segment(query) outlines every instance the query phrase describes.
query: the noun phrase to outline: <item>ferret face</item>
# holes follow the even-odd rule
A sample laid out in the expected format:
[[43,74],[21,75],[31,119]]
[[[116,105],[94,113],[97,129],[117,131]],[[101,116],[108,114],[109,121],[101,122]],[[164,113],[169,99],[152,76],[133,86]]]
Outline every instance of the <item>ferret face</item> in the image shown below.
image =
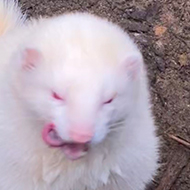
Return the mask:
[[41,59],[39,65],[32,67],[32,65],[22,67],[23,70],[19,73],[20,87],[19,92],[21,92],[23,101],[27,109],[31,111],[40,119],[43,119],[47,125],[51,123],[55,126],[55,129],[61,138],[65,141],[75,141],[75,137],[72,136],[72,132],[81,133],[88,136],[91,143],[98,143],[102,141],[109,131],[109,127],[114,121],[114,115],[120,107],[119,100],[121,95],[119,91],[120,85],[118,84],[120,80],[119,75],[119,70],[117,73],[117,67],[105,66],[97,67],[92,65],[97,63],[84,64],[76,63],[77,60],[64,59],[64,63],[56,63],[49,67],[43,58],[43,56],[39,51],[32,49],[28,49],[25,53],[27,54],[25,59],[32,59],[28,56],[37,56],[37,58]]
[[[134,84],[139,74],[139,67],[142,61],[141,55],[131,40],[124,33],[114,26],[107,22],[90,17],[86,19],[79,15],[70,18],[64,22],[65,27],[62,27],[59,19],[41,31],[34,35],[34,39],[30,40],[29,47],[24,48],[19,59],[19,66],[17,78],[18,93],[21,97],[26,108],[39,119],[43,119],[44,123],[42,135],[45,142],[53,146],[60,146],[67,142],[73,142],[81,144],[88,143],[94,144],[99,143],[105,139],[110,130],[110,126],[124,117],[129,111],[135,100]],[[78,26],[79,19],[82,27]]]

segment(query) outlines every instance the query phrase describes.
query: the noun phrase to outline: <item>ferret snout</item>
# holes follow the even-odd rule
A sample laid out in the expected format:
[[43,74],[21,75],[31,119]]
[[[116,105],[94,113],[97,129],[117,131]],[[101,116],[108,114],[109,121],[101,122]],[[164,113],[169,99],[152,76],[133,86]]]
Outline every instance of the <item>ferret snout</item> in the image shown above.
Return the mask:
[[[87,125],[80,125],[76,124],[69,127],[69,133],[68,131],[70,141],[73,143],[89,143],[92,139],[94,135],[93,128],[93,126]],[[43,130],[42,133],[42,137],[43,139],[48,145],[56,147],[62,146],[65,142],[59,135],[56,130],[56,126],[54,124],[50,123],[50,124],[45,125]]]
[[91,141],[94,135],[93,128],[94,127],[88,124],[77,124],[76,126],[76,124],[71,126],[69,132],[69,136],[72,141],[76,143],[86,143]]

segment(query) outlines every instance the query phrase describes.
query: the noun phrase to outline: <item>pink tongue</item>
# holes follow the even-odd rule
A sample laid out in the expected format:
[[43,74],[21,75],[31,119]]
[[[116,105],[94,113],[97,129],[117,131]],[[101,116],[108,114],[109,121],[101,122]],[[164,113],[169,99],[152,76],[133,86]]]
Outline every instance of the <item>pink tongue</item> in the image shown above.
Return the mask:
[[87,146],[86,144],[72,143],[68,143],[63,141],[57,134],[54,128],[56,127],[52,124],[47,124],[42,131],[42,137],[46,144],[52,147],[61,147],[62,150],[66,156],[70,159],[75,160],[83,156],[87,151]]
[[66,144],[62,147],[62,149],[64,153],[67,157],[68,158],[72,160],[74,160],[78,159],[83,156],[84,156],[87,151],[87,146],[84,144],[79,144],[73,143],[73,144],[68,143]]
[[45,126],[42,132],[42,137],[43,139],[49,146],[58,147],[62,146],[64,143],[64,142],[57,134],[54,128],[56,127],[52,124],[49,124]]

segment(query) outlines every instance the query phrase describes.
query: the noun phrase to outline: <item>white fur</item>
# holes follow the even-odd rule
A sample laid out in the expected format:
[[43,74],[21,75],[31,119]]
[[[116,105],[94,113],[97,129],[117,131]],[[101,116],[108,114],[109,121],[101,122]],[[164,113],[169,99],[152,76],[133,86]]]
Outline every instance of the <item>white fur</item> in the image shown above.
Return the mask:
[[19,25],[24,22],[25,19],[25,15],[23,15],[17,5],[17,0],[10,0],[12,1],[4,0],[0,0],[0,35],[2,35],[8,31],[9,30]]
[[[88,14],[75,13],[26,23],[11,30],[0,39],[0,62],[1,66],[0,79],[1,83],[0,90],[0,190],[93,190],[144,190],[146,183],[150,182],[157,169],[158,151],[158,140],[155,134],[155,127],[151,113],[146,73],[141,53],[131,39],[117,26],[107,21]],[[82,159],[71,161],[65,158],[63,153],[58,149],[49,148],[42,140],[41,131],[46,122],[54,122],[61,137],[65,140],[69,140],[68,132],[70,124],[74,122],[86,122],[93,123],[95,127],[95,133],[90,150]],[[22,71],[23,53],[24,48],[33,48],[40,52],[42,59],[36,63],[36,68],[30,71]],[[51,96],[51,89],[66,97],[66,102],[62,103],[54,100]],[[20,13],[11,8],[1,12],[14,16],[18,14],[17,18],[20,19]],[[102,102],[108,100],[116,91],[117,95],[113,102],[100,107]],[[0,10],[4,10],[4,0],[0,5]],[[12,8],[14,1],[9,1]]]

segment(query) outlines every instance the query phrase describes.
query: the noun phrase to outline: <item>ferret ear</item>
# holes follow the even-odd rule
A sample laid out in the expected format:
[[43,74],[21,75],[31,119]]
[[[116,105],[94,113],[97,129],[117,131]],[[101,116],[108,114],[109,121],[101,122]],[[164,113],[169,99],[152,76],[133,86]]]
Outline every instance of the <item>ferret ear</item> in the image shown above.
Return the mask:
[[42,58],[42,57],[41,53],[37,50],[33,48],[28,48],[24,49],[22,56],[22,69],[26,71],[30,71],[35,69],[37,65],[41,62]]
[[136,79],[139,75],[141,71],[143,64],[143,59],[141,54],[139,53],[134,53],[127,55],[125,59],[123,60],[122,64],[122,68],[123,72],[127,73],[127,76],[131,78],[132,79]]

